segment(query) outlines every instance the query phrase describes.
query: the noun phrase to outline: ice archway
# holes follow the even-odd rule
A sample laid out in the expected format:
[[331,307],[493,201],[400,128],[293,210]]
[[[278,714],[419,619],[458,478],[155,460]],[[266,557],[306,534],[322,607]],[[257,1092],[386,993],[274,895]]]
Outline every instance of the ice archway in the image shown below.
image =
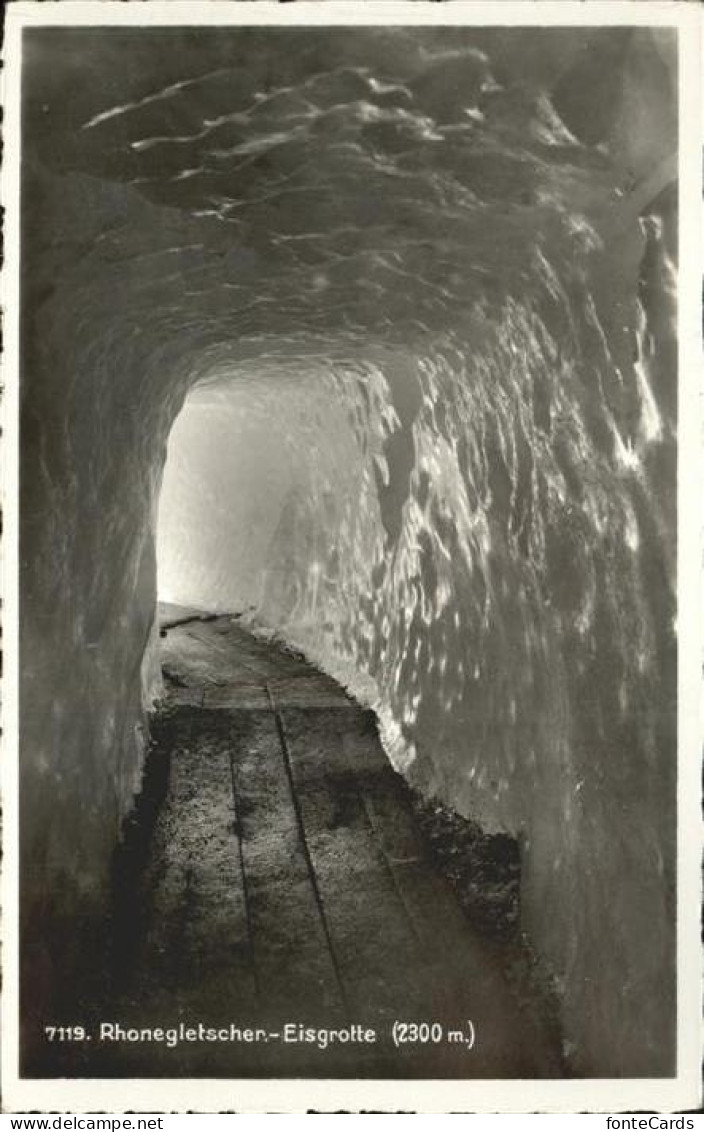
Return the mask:
[[[523,924],[560,981],[565,1036],[577,1071],[598,1075],[666,1072],[673,996],[674,667],[673,600],[675,383],[672,334],[671,203],[662,197],[644,234],[636,214],[620,206],[624,189],[667,155],[669,121],[648,124],[652,143],[612,157],[595,143],[618,139],[644,59],[656,69],[659,114],[673,103],[663,41],[645,31],[618,36],[620,60],[596,40],[582,56],[623,77],[619,97],[581,108],[569,101],[569,66],[555,66],[574,31],[516,50],[509,33],[376,31],[310,34],[291,52],[286,31],[182,32],[99,34],[83,30],[28,33],[22,520],[22,834],[28,1001],[40,1002],[71,958],[71,926],[102,906],[111,851],[140,780],[146,710],[158,688],[154,643],[156,517],[168,437],[200,430],[201,457],[218,459],[219,487],[182,536],[164,527],[164,545],[189,593],[229,607],[236,597],[258,618],[376,705],[388,754],[420,787],[523,843]],[[181,503],[187,509],[193,481],[185,468]],[[208,451],[197,414],[210,414]],[[571,130],[547,97],[551,87]]]

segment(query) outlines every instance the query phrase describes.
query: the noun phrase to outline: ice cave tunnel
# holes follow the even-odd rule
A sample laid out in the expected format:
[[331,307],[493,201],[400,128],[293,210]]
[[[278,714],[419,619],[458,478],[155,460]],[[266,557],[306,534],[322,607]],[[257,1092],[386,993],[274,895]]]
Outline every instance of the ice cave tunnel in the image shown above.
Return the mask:
[[676,379],[674,326],[676,202],[670,174],[676,131],[674,40],[650,29],[307,29],[53,29],[24,31],[21,704],[23,991],[28,1032],[82,954],[75,925],[89,935],[104,920],[112,856],[140,785],[153,705],[161,693],[156,594],[170,603],[226,614],[293,647],[375,713],[387,759],[416,789],[521,846],[521,929],[553,977],[569,1071],[589,1076],[670,1074],[674,1004],[675,680],[674,600]]

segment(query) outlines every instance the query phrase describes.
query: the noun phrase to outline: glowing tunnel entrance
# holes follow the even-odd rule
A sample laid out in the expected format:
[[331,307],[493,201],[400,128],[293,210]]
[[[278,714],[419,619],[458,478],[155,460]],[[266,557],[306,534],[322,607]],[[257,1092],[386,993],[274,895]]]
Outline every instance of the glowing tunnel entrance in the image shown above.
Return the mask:
[[158,600],[217,611],[241,612],[261,604],[272,546],[287,500],[300,475],[292,452],[282,438],[282,418],[269,412],[260,397],[248,395],[246,387],[225,387],[197,390],[189,395],[170,433],[160,498],[157,534]]

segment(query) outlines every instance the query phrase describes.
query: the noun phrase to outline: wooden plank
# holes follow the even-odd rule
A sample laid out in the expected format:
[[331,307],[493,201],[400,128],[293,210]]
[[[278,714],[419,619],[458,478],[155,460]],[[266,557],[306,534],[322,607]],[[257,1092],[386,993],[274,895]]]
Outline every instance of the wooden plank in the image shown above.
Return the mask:
[[429,849],[416,824],[405,783],[392,769],[383,753],[374,728],[360,719],[344,733],[343,743],[348,764],[356,778],[366,812],[429,967],[428,976],[434,987],[436,1013],[451,1027],[460,1027],[471,1017],[479,1036],[476,1056],[471,1057],[472,1072],[480,1070],[498,1076],[537,1076],[558,1074],[560,1067],[539,1019],[520,1008],[505,975],[506,949],[492,944],[474,931],[450,888],[432,861]]
[[147,1000],[154,989],[166,992],[172,1009],[185,1016],[224,1020],[255,1009],[256,997],[244,889],[236,827],[229,754],[230,744],[228,718],[198,709],[191,735],[181,739],[172,752],[168,796],[156,824],[151,865],[144,886],[152,907],[141,962],[140,997]]
[[218,709],[251,710],[267,710],[269,705],[265,688],[261,683],[241,681],[229,683],[223,686],[207,686],[204,691],[204,706],[212,710]]
[[194,622],[185,627],[185,631],[194,639],[206,647],[213,663],[213,670],[219,677],[221,681],[248,673],[249,677],[264,680],[274,677],[311,674],[311,668],[295,655],[289,653],[276,644],[258,639],[231,618],[222,618],[212,622]]
[[165,688],[164,703],[167,708],[195,707],[202,707],[204,696],[202,687],[195,685],[182,686],[177,682],[165,678]]
[[218,683],[224,682],[222,674],[219,670],[213,650],[209,642],[200,639],[190,632],[190,625],[171,629],[161,641],[161,653],[162,669],[178,686],[196,688],[201,691],[209,682]]
[[297,657],[253,637],[230,619],[225,618],[215,621],[198,621],[170,630],[162,645],[162,656],[165,669],[188,687],[195,686],[204,691],[206,705],[228,707],[262,707],[268,705],[268,700],[255,690],[270,682],[280,703],[295,706],[350,706],[353,702],[338,684]]
[[200,617],[204,615],[208,617],[207,613],[195,607],[183,606],[173,603],[159,601],[157,611],[157,621],[159,626],[164,627],[182,620]]
[[299,830],[297,818],[283,761],[275,720],[270,711],[233,711],[229,713],[235,786],[241,817],[242,850],[247,884],[255,964],[266,1017],[332,1024],[345,1018],[344,1005]]
[[322,898],[336,956],[356,1021],[384,1027],[405,1012],[420,1010],[427,996],[426,982],[421,976],[422,958],[414,934],[386,863],[371,833],[355,780],[344,754],[342,735],[360,712],[356,706],[348,711],[284,708],[281,713],[291,761],[292,772],[310,854]]
[[271,679],[267,682],[277,705],[282,709],[288,707],[329,708],[339,707],[348,709],[356,706],[339,685],[329,678],[309,670],[307,674]]

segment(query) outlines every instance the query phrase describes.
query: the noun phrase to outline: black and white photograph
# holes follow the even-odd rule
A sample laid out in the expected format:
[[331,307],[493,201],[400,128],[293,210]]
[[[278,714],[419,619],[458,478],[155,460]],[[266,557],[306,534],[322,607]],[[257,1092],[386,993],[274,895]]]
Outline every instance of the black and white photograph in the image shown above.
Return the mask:
[[4,467],[4,1078],[10,1104],[42,1110],[130,1108],[134,1094],[163,1112],[306,1108],[455,1111],[554,1109],[553,1094],[574,1111],[697,1107],[700,1087],[699,814],[700,516],[697,295],[701,246],[697,193],[701,144],[697,4],[161,3],[10,4],[6,50]]

